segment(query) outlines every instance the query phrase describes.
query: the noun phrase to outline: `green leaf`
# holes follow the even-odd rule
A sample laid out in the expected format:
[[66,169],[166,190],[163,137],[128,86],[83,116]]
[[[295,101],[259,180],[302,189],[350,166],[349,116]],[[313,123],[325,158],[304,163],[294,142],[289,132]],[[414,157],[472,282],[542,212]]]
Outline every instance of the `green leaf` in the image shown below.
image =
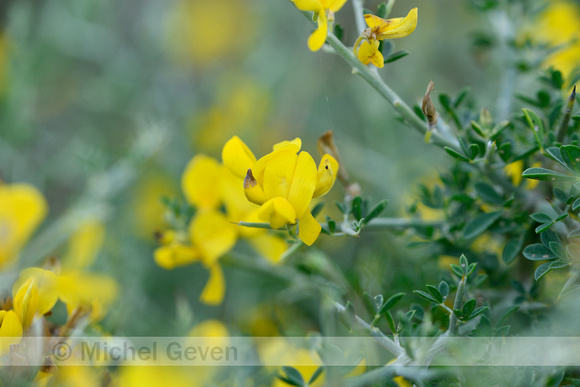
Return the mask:
[[415,290],[412,292],[424,298],[429,301],[438,304],[442,302],[437,301],[434,297],[427,293],[423,291],[417,290]]
[[474,131],[479,135],[484,138],[488,138],[487,137],[480,125],[475,121],[471,121],[471,126]]
[[368,312],[373,316],[377,313],[377,311],[375,307],[374,299],[368,292],[364,292],[363,295],[363,302]]
[[548,230],[554,223],[555,222],[548,222],[550,223],[545,223],[537,227],[536,228],[535,230],[536,234],[540,234]]
[[476,308],[467,319],[470,320],[476,317],[484,312],[490,308],[487,306],[482,306],[477,308]]
[[449,286],[446,281],[441,281],[438,288],[439,291],[445,300],[448,297],[449,293]]
[[542,120],[538,117],[536,113],[531,110],[523,108],[522,110],[525,118],[528,124],[533,131],[538,146],[542,149],[543,147],[544,129],[544,125]]
[[383,305],[384,299],[382,294],[379,294],[375,296],[373,300],[374,302],[374,308],[377,314],[380,309],[381,309]]
[[568,195],[560,188],[558,187],[554,187],[553,190],[554,196],[560,201],[564,203],[566,203],[568,199]]
[[465,255],[463,254],[462,254],[459,259],[460,266],[465,274],[465,271],[466,273],[467,267],[469,263]]
[[544,181],[571,181],[576,179],[571,176],[563,174],[558,172],[543,168],[528,168],[523,172],[522,176],[531,179],[539,180]]
[[459,106],[465,99],[470,92],[471,91],[469,87],[464,87],[459,93],[455,100],[454,105],[455,108],[459,107]]
[[556,242],[561,243],[561,240],[557,233],[551,230],[548,230],[541,235],[541,240],[544,245],[548,247],[549,247],[549,243],[552,241]]
[[477,267],[477,263],[470,263],[466,271],[466,276],[468,276],[472,274],[476,268]]
[[520,305],[515,305],[508,308],[503,312],[496,325],[496,326],[500,326],[501,325],[506,321],[508,317],[520,308]]
[[336,222],[327,215],[326,217],[327,221],[328,228],[331,234],[334,234],[336,229]]
[[313,374],[309,380],[308,383],[308,385],[310,385],[315,382],[322,373],[323,373],[324,369],[321,365]]
[[462,277],[463,275],[463,271],[460,267],[460,266],[454,264],[450,264],[452,270],[457,276]]
[[495,190],[491,185],[481,182],[477,182],[479,183],[475,183],[474,187],[480,198],[484,201],[491,204],[499,205],[503,205],[503,199]]
[[556,257],[563,259],[567,259],[567,254],[565,249],[561,244],[557,242],[553,241],[549,242],[549,247]]
[[571,231],[570,232],[567,236],[568,239],[575,238],[576,238],[580,237],[580,229],[576,229]]
[[550,267],[551,263],[549,262],[539,266],[536,270],[534,274],[534,277],[536,281],[538,280],[546,274],[552,269]]
[[564,260],[559,260],[551,262],[550,263],[550,269],[559,269],[564,268],[570,266],[570,263]]
[[568,166],[562,157],[561,153],[559,148],[555,147],[551,147],[545,150],[545,151],[548,157],[552,158],[556,161],[561,165],[572,172],[572,171]]
[[508,265],[513,262],[518,255],[522,248],[523,244],[523,236],[518,238],[510,239],[506,244],[502,252],[502,259],[505,264]]
[[496,221],[501,217],[502,211],[497,211],[490,213],[486,213],[475,218],[469,221],[466,225],[464,229],[464,239],[470,239],[475,238],[485,231]]
[[351,211],[356,220],[359,221],[366,216],[368,204],[368,202],[366,199],[362,199],[359,195],[352,200],[351,209]]
[[389,298],[384,304],[378,313],[382,314],[386,312],[392,308],[406,293],[397,293]]
[[385,209],[388,203],[388,200],[384,199],[375,205],[370,211],[365,218],[362,224],[366,224],[381,214],[384,209]]
[[383,3],[379,4],[377,8],[376,16],[377,16],[384,19],[387,17],[387,5],[384,1]]
[[535,214],[531,214],[530,217],[537,222],[542,223],[550,222],[553,220],[548,214],[542,213],[533,213]]
[[337,201],[334,202],[334,203],[338,209],[339,209],[341,213],[345,215],[349,214],[348,208],[347,207],[345,203]]
[[542,244],[536,243],[538,244],[532,244],[527,246],[523,251],[523,255],[528,259],[534,261],[555,259],[556,257],[549,248]]
[[334,24],[334,29],[333,27],[334,33],[334,34],[339,41],[342,41],[342,39],[344,35],[344,30],[341,25],[337,24]]
[[410,52],[409,51],[401,50],[402,51],[398,51],[390,55],[388,58],[384,60],[384,64],[391,63],[396,61],[410,54]]
[[385,314],[384,315],[386,319],[388,325],[392,333],[396,333],[396,326],[392,315],[390,311],[387,310]]
[[492,140],[496,140],[499,135],[507,128],[511,125],[510,121],[503,121],[493,126],[492,131],[490,138]]
[[285,376],[283,376],[279,375],[278,378],[288,384],[295,386],[305,386],[305,383],[303,378],[299,371],[292,367],[286,366],[282,366],[282,370],[285,374]]
[[578,173],[580,172],[580,147],[573,145],[566,145],[559,148],[563,159],[570,169]]
[[572,205],[572,210],[574,211],[578,210],[579,207],[580,209],[580,198],[579,198],[575,200]]
[[436,300],[437,300],[437,303],[442,303],[443,301],[443,297],[442,295],[437,288],[431,285],[426,285],[426,287],[430,295]]
[[476,304],[476,300],[475,299],[471,299],[465,303],[462,311],[465,318],[468,318],[471,314],[475,308]]
[[322,210],[325,205],[325,202],[318,202],[315,207],[312,209],[311,213],[313,217],[316,217]]
[[447,153],[456,159],[460,161],[470,162],[469,158],[466,157],[462,155],[456,151],[449,147],[447,147],[445,146],[444,148]]

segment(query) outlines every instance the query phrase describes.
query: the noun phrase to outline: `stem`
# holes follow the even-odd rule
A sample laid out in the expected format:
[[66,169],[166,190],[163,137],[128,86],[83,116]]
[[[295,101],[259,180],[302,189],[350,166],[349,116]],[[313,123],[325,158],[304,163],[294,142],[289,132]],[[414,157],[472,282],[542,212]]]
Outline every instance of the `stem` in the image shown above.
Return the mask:
[[559,142],[563,142],[564,138],[568,132],[568,127],[571,116],[571,113],[573,109],[576,93],[576,87],[575,85],[571,94],[568,99],[568,102],[566,106],[562,120],[556,131],[556,137]]
[[363,6],[363,0],[352,0],[353,9],[354,13],[354,17],[358,34],[360,35],[364,30],[365,28],[365,24],[363,14],[364,11]]
[[[406,120],[413,128],[423,135],[428,131],[428,127],[426,123],[420,119],[408,105],[386,84],[366,66],[356,58],[352,52],[337,39],[334,35],[329,33],[327,37],[327,42],[335,51],[339,55],[370,85],[394,107]],[[433,142],[442,146],[448,146],[457,150],[459,145],[456,139],[447,138],[438,133],[432,133]]]
[[448,333],[453,336],[457,334],[458,323],[458,319],[454,312],[455,309],[460,309],[462,301],[464,296],[465,286],[465,280],[466,280],[465,276],[462,276],[461,280],[458,285],[456,296],[454,302],[453,310],[450,316],[449,326]]
[[[371,231],[378,231],[400,228],[434,226],[441,226],[445,223],[442,221],[427,221],[419,219],[399,218],[376,218],[364,225],[364,229]],[[240,226],[264,229],[272,229],[268,223],[256,222],[247,222],[239,221],[241,222],[233,223]],[[322,227],[328,228],[328,223],[321,223]],[[342,229],[344,222],[340,224]],[[333,235],[340,235],[340,233],[336,233]],[[347,219],[346,223],[351,223]]]
[[[388,351],[397,357],[403,357],[407,358],[406,350],[385,335],[378,329],[374,328],[358,316],[354,314],[353,318],[354,322],[371,336]],[[339,313],[342,313],[346,311],[346,308],[338,302],[334,302],[335,306]]]

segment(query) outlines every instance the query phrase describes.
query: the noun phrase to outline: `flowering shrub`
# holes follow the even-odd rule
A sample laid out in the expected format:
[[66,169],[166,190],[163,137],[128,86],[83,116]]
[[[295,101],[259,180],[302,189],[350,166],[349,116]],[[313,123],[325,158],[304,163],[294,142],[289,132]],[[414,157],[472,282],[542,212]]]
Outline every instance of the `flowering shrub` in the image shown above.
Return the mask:
[[473,0],[459,4],[401,4],[357,0],[215,1],[180,0],[174,3],[130,0],[123,5],[93,1],[7,4],[0,42],[0,278],[0,386],[269,386],[578,385],[580,228],[580,117],[576,103],[580,6],[574,0]]

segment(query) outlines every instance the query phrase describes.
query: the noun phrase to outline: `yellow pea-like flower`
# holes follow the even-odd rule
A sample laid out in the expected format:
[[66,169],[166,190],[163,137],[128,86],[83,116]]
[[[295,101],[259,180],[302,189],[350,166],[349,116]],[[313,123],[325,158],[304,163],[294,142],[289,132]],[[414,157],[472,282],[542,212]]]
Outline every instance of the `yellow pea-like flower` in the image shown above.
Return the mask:
[[248,149],[239,138],[234,137],[226,144],[222,155],[225,165],[233,171],[239,171],[242,167],[246,168],[247,172],[244,182],[244,189],[246,196],[250,202],[260,205],[257,215],[258,220],[268,222],[273,229],[277,229],[289,224],[298,223],[298,235],[303,242],[310,246],[316,240],[321,230],[321,226],[314,218],[308,208],[313,198],[326,194],[335,182],[340,164],[331,156],[325,153],[318,167],[310,154],[304,151],[300,152],[301,142],[299,138],[274,145],[273,151],[254,162],[255,158],[247,155]]
[[341,9],[346,2],[346,0],[292,0],[297,8],[303,11],[309,11],[314,12],[317,16],[317,28],[311,35],[308,40],[308,46],[311,51],[318,51],[325,43],[328,31],[328,23],[329,17],[333,19],[333,13]]
[[377,16],[370,14],[365,14],[365,21],[368,26],[354,44],[353,50],[361,62],[366,65],[372,63],[379,68],[384,67],[384,59],[382,54],[379,50],[379,44],[381,40],[388,39],[401,38],[410,35],[416,28],[418,20],[418,9],[414,8],[409,11],[406,17],[401,18],[383,19]]
[[13,307],[21,322],[24,330],[29,327],[37,316],[41,316],[50,311],[58,299],[57,277],[53,272],[39,268],[34,267],[23,270],[13,286],[12,295],[13,293]]
[[6,353],[10,350],[11,345],[19,343],[23,333],[23,328],[20,320],[17,314],[12,310],[8,311],[0,310],[0,357]]

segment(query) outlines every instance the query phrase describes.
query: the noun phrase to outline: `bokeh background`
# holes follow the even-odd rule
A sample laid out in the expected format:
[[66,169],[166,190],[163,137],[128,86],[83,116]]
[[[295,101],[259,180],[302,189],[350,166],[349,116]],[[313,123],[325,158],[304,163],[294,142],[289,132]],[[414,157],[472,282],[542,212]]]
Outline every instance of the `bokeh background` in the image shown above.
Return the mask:
[[[71,252],[70,239],[78,230],[95,221],[100,231],[89,232],[87,252],[92,263],[92,270],[115,278],[121,291],[102,324],[105,331],[128,335],[183,335],[198,321],[217,317],[235,330],[263,335],[321,328],[320,311],[307,288],[286,289],[277,279],[226,266],[227,294],[221,306],[205,306],[197,300],[208,274],[199,264],[167,271],[154,264],[155,231],[164,229],[162,196],[182,198],[180,179],[187,162],[198,152],[220,158],[222,145],[235,134],[242,138],[258,156],[268,152],[274,142],[301,137],[304,149],[315,155],[317,137],[327,130],[334,130],[344,166],[373,202],[389,199],[386,215],[401,216],[418,196],[417,183],[431,184],[453,160],[401,123],[393,109],[337,56],[324,52],[311,53],[305,44],[313,26],[288,0],[61,0],[2,1],[0,47],[0,178],[6,182],[27,182],[42,190],[49,204],[49,215],[22,254],[17,269],[39,264],[50,255],[61,259]],[[504,81],[514,75],[505,70],[516,61],[539,62],[546,58],[506,56],[503,45],[537,35],[551,37],[534,29],[534,19],[515,14],[513,20],[476,9],[477,1],[398,0],[391,16],[404,16],[413,7],[419,7],[419,24],[412,36],[394,41],[395,49],[412,53],[380,70],[385,81],[410,104],[420,104],[428,82],[434,79],[437,91],[454,96],[469,86],[471,103],[486,107],[496,116],[509,112],[498,97]],[[420,254],[406,248],[407,242],[390,233],[366,234],[357,239],[321,237],[317,247],[302,253],[307,271],[316,266],[317,254],[326,254],[345,274],[353,291],[386,292],[408,291],[416,284],[428,282],[429,263],[422,263],[425,270],[416,270]],[[344,41],[351,46],[358,35],[349,1],[335,17],[345,30]],[[327,198],[327,214],[336,215],[331,202],[344,196],[344,190],[338,184]],[[524,75],[515,80],[524,92],[530,79]],[[379,1],[365,1],[365,7],[375,11]]]

